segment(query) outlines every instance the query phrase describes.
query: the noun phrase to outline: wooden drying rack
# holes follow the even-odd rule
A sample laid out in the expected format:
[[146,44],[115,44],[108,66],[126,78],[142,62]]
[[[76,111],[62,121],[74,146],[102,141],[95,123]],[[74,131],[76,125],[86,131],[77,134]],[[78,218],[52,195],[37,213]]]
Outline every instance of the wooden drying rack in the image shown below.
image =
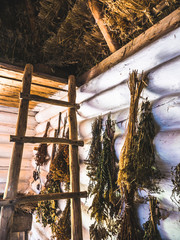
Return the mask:
[[[22,92],[20,95],[20,104],[15,136],[10,136],[10,141],[14,142],[12,154],[4,196],[4,200],[0,200],[1,211],[0,226],[0,240],[7,240],[11,239],[11,233],[13,224],[14,206],[20,204],[26,204],[30,202],[36,202],[46,200],[54,200],[71,198],[71,240],[82,240],[82,222],[81,213],[80,198],[87,197],[87,192],[80,192],[79,164],[78,155],[78,146],[83,146],[83,141],[78,141],[77,136],[77,124],[76,111],[79,107],[79,105],[75,103],[76,99],[76,90],[75,77],[71,75],[68,79],[68,102],[57,100],[49,99],[39,96],[30,94],[33,70],[33,66],[31,64],[27,64],[25,68],[22,83]],[[58,193],[43,195],[33,195],[16,198],[22,158],[24,143],[58,143],[71,145],[69,147],[70,186],[71,192],[67,193]],[[69,139],[55,138],[25,137],[27,124],[29,101],[38,101],[68,107],[69,125]]]

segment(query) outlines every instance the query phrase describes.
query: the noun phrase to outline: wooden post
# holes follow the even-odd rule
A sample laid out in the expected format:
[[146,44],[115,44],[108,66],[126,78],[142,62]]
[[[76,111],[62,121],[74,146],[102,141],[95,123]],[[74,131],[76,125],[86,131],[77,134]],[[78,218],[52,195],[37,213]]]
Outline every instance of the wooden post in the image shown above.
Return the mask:
[[[78,150],[78,146],[70,145],[69,147],[70,177],[70,187],[72,192],[79,192],[80,190],[80,186],[79,167]],[[75,198],[71,200],[71,240],[82,240],[82,228],[81,209],[80,200],[79,198]],[[75,108],[69,108],[68,112],[69,118],[69,136],[70,140],[73,140],[77,141],[77,125],[76,112]],[[76,96],[76,90],[75,77],[71,75],[68,80],[68,87],[69,91],[68,94],[68,98],[69,102],[75,104]]]
[[26,240],[28,240],[28,231],[25,231],[24,238]]
[[[17,193],[18,183],[20,171],[24,143],[15,142],[13,146],[13,148],[11,160],[8,175],[6,186],[4,194],[4,199],[10,198],[14,199]],[[10,236],[10,234],[13,222],[13,207],[9,206],[8,207],[4,207],[1,209],[0,228],[0,239],[3,240],[9,240]],[[27,123],[28,112],[29,100],[22,99],[20,102],[19,114],[18,117],[16,131],[16,135],[21,137],[25,136],[26,129]],[[27,64],[25,68],[24,74],[22,82],[22,92],[26,94],[30,93],[31,82],[32,78],[33,66],[29,64]]]
[[112,38],[109,31],[107,27],[104,23],[102,15],[102,10],[100,4],[97,0],[88,0],[89,7],[96,22],[106,42],[111,52],[112,53],[118,50],[119,48],[119,46],[117,42],[113,39]]

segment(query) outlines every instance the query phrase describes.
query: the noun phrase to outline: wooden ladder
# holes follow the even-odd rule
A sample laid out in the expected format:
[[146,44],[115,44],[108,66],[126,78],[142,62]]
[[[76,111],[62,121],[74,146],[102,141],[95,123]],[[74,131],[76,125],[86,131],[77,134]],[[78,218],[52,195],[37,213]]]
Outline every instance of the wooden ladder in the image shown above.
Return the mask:
[[[80,106],[75,103],[76,97],[76,90],[75,77],[71,75],[68,79],[68,102],[50,99],[35,95],[30,94],[31,85],[33,70],[33,66],[30,64],[26,64],[22,82],[22,92],[20,95],[20,104],[15,136],[10,136],[10,140],[14,142],[11,160],[8,175],[4,196],[3,200],[0,200],[1,211],[0,226],[0,240],[9,240],[12,230],[14,210],[14,206],[22,203],[35,202],[45,200],[66,199],[71,197],[71,240],[82,240],[82,224],[80,200],[81,197],[87,197],[87,192],[80,192],[79,164],[78,155],[78,146],[83,146],[84,142],[77,139],[77,127],[76,110]],[[24,143],[58,143],[71,145],[69,147],[70,186],[71,192],[67,193],[57,193],[45,195],[39,195],[25,196],[20,198],[16,198],[22,158]],[[25,137],[27,124],[29,101],[38,101],[68,107],[69,125],[69,139],[57,138]]]

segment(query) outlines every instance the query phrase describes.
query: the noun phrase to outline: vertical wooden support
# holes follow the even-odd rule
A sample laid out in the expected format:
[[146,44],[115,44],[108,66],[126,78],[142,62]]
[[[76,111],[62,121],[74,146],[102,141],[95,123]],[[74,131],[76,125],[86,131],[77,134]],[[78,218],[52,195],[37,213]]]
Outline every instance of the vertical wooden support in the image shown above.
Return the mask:
[[[82,240],[82,225],[81,210],[80,199],[79,198],[75,198],[71,200],[71,240]],[[70,145],[69,147],[69,151],[70,171],[70,181],[71,191],[74,192],[79,192],[80,190],[80,186],[79,167],[78,150],[78,146]],[[74,108],[69,108],[68,112],[69,118],[69,138],[73,140],[77,140],[77,128],[76,109]],[[75,77],[71,75],[68,80],[68,90],[69,88],[68,94],[68,98],[69,102],[74,103],[75,103],[76,97],[76,90]]]
[[24,238],[24,240],[28,240],[28,231],[25,231]]
[[[11,198],[11,199],[15,198],[15,197],[17,193],[18,183],[20,171],[22,157],[24,144],[15,142],[13,146],[12,154],[8,175],[6,186],[4,194],[4,199]],[[4,207],[1,209],[0,228],[0,239],[3,240],[9,240],[13,222],[13,207],[7,206],[9,207]],[[25,135],[27,124],[28,112],[29,100],[21,99],[20,102],[19,112],[16,129],[16,135],[21,137]],[[22,92],[25,94],[30,94],[31,81],[32,77],[33,67],[31,64],[27,64],[25,68],[24,74],[22,82]]]

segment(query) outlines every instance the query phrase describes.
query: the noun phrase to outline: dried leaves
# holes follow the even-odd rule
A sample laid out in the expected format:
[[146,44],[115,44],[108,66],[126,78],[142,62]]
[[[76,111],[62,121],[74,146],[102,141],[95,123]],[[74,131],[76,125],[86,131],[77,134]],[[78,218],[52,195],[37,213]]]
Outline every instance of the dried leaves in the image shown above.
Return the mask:
[[180,211],[180,162],[176,167],[172,168],[171,173],[172,175],[171,180],[173,184],[174,187],[173,188],[171,198],[173,201],[174,202],[176,203]]
[[93,122],[92,131],[92,136],[93,134],[92,142],[89,154],[89,157],[86,162],[87,165],[88,175],[90,178],[89,189],[89,195],[93,197],[93,201],[91,207],[89,208],[91,211],[91,218],[95,218],[95,223],[90,226],[90,233],[91,239],[95,240],[102,239],[106,239],[110,236],[116,235],[118,229],[116,223],[117,223],[118,215],[120,200],[120,194],[116,184],[117,178],[117,168],[116,164],[117,160],[115,155],[114,146],[114,124],[109,115],[106,123],[105,130],[102,137],[102,120],[100,117]]

